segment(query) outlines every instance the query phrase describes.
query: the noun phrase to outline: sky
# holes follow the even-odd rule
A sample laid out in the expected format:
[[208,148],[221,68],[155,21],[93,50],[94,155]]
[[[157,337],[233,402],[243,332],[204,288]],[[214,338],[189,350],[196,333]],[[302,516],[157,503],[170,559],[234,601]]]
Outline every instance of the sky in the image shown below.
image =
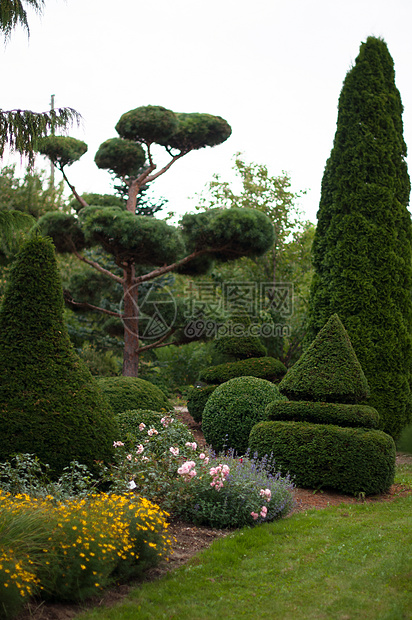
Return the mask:
[[[294,191],[308,191],[299,201],[302,217],[316,223],[323,170],[331,149],[336,128],[338,98],[346,74],[355,61],[360,45],[370,35],[381,37],[386,41],[395,65],[396,81],[404,106],[404,135],[406,143],[412,152],[412,2],[408,0],[275,0],[210,0],[204,3],[197,0],[119,0],[115,4],[106,0],[46,0],[43,16],[29,13],[30,38],[22,28],[15,29],[10,40],[0,51],[2,90],[0,105],[3,110],[19,108],[41,112],[50,108],[51,94],[55,95],[55,107],[73,107],[83,116],[81,125],[70,130],[69,134],[88,143],[88,152],[66,172],[78,192],[113,193],[110,173],[97,169],[93,157],[102,142],[117,135],[114,128],[122,113],[144,105],[160,105],[177,112],[202,112],[222,116],[232,126],[232,135],[224,144],[190,153],[175,163],[169,171],[153,183],[153,195],[169,199],[165,211],[173,211],[180,215],[195,209],[199,195],[217,172],[223,180],[233,181],[234,153],[241,152],[245,161],[266,165],[274,177],[285,171],[290,175]],[[38,158],[37,167],[49,169],[44,160]],[[157,153],[159,164],[166,161],[162,153]],[[3,166],[15,160],[5,156]]]

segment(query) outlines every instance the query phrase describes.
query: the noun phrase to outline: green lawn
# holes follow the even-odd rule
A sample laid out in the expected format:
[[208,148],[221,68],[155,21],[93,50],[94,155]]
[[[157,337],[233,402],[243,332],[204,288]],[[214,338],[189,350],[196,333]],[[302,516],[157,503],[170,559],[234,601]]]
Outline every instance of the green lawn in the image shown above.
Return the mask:
[[[289,518],[251,529],[245,529],[215,541],[209,549],[196,556],[188,563],[159,580],[136,586],[125,602],[110,609],[95,609],[79,616],[77,620],[144,620],[153,619],[204,620],[245,618],[253,620],[275,618],[283,620],[301,619],[349,620],[356,619],[391,620],[412,619],[412,494],[391,502],[348,504],[321,510],[314,510],[293,515]],[[412,465],[398,467],[396,482],[410,483],[412,479]]]

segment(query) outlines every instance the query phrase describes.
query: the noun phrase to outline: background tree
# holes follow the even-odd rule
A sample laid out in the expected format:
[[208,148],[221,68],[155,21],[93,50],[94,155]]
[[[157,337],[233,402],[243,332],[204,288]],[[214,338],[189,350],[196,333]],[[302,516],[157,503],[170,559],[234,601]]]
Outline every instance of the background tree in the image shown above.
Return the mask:
[[[245,257],[227,265],[217,265],[211,275],[213,282],[223,284],[229,281],[268,283],[272,282],[274,289],[269,306],[260,315],[260,321],[277,326],[277,336],[262,339],[270,354],[278,358],[287,365],[291,364],[299,357],[305,330],[305,322],[312,271],[310,251],[315,227],[310,223],[303,220],[297,204],[299,197],[305,192],[292,192],[290,176],[284,172],[278,176],[271,176],[265,165],[253,163],[247,164],[238,153],[235,157],[234,170],[241,183],[240,191],[235,190],[232,184],[215,175],[207,190],[200,195],[200,208],[223,207],[228,208],[239,207],[256,209],[266,214],[270,219],[274,227],[274,245],[263,255],[252,259]],[[282,310],[280,301],[284,292],[276,291],[276,284],[287,283],[293,286],[293,313],[286,315]]]
[[370,404],[380,413],[383,430],[396,437],[410,419],[411,326],[412,320],[411,290],[412,282],[411,251],[411,218],[408,210],[410,183],[406,162],[406,146],[403,138],[402,107],[400,95],[396,87],[393,61],[384,40],[370,37],[361,46],[355,64],[346,76],[340,96],[336,134],[333,147],[324,172],[317,227],[313,245],[314,275],[310,305],[310,342],[332,314],[338,313],[348,333],[371,388]]
[[[90,206],[76,193],[81,208],[77,214],[49,213],[40,220],[39,225],[42,231],[53,238],[58,252],[72,253],[81,261],[121,286],[123,290],[123,311],[115,311],[70,298],[71,307],[96,310],[123,322],[124,336],[123,374],[137,377],[140,352],[165,345],[178,328],[169,317],[153,315],[154,325],[166,324],[170,326],[157,341],[146,344],[141,343],[139,296],[142,285],[179,269],[189,272],[191,262],[195,273],[206,272],[213,260],[226,261],[245,255],[258,255],[264,253],[273,244],[273,227],[267,216],[256,211],[243,209],[231,210],[212,209],[206,213],[188,214],[182,218],[179,229],[152,217],[136,215],[136,207],[139,191],[169,169],[177,160],[193,150],[222,143],[231,133],[230,126],[222,118],[204,114],[177,114],[159,106],[146,106],[123,114],[116,127],[120,137],[104,142],[94,158],[98,166],[108,170],[123,180],[129,189],[125,210],[118,206]],[[74,161],[73,150],[75,143],[66,141],[67,151],[63,150],[64,138],[58,141],[52,137],[43,141],[39,148],[63,169]],[[88,258],[85,253],[88,247],[101,247],[114,261],[116,270],[110,270],[99,261]],[[152,149],[153,143],[163,146],[170,157],[169,162],[156,172]]]

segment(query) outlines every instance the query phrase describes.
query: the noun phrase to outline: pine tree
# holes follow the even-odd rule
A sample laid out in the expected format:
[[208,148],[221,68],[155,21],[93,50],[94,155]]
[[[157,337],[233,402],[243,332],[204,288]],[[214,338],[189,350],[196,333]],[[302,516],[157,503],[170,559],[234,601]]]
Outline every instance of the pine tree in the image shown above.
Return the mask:
[[361,45],[358,57],[345,79],[339,101],[337,127],[333,147],[325,168],[313,252],[315,273],[311,293],[308,342],[310,342],[332,314],[338,313],[348,333],[371,389],[370,404],[378,410],[381,417],[383,430],[396,437],[410,419],[411,324],[412,320],[411,290],[412,280],[411,253],[411,219],[407,208],[410,194],[410,181],[405,160],[406,146],[403,138],[402,103],[395,81],[394,65],[386,44],[382,39],[370,37]]
[[60,473],[73,459],[92,468],[97,460],[108,461],[112,454],[112,446],[116,431],[114,419],[108,403],[85,365],[72,348],[63,319],[64,300],[52,241],[39,237],[26,243],[19,253],[11,269],[8,285],[0,311],[0,461],[6,460],[15,453],[35,453],[43,463],[48,463],[54,473]]

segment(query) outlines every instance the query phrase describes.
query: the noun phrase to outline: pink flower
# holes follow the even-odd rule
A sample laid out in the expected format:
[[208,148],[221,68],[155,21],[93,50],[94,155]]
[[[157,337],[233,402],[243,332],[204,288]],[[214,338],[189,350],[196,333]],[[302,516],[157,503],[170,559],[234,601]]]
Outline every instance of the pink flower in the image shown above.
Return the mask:
[[267,514],[267,508],[266,506],[262,506],[262,508],[260,514],[263,517],[261,518],[266,518]]
[[132,460],[132,456],[133,455],[129,454],[126,456],[127,460],[131,461]]
[[142,431],[143,431],[146,426],[144,423],[141,423],[139,426],[139,430]]
[[257,513],[253,512],[251,512],[251,516],[252,516],[255,521],[259,516]]
[[150,430],[149,428],[148,435],[150,436],[157,435],[158,433],[158,432],[155,428],[151,428]]
[[200,453],[202,454],[199,454],[199,459],[203,460],[204,458],[205,460],[206,455],[204,453]]
[[139,446],[138,444],[137,451],[136,449],[137,454],[141,454],[144,450],[144,448],[142,444],[140,444]]
[[204,464],[207,465],[208,465],[209,461],[209,457],[206,457],[204,460]]
[[174,448],[176,447],[170,447],[169,450],[172,454],[172,455],[177,457],[179,454],[179,449],[178,447]]
[[113,443],[113,447],[120,447],[124,446],[124,443],[120,441],[116,441]]
[[187,442],[186,441],[185,446],[190,447],[194,450],[198,449],[197,448],[197,443],[195,442]]
[[270,489],[261,489],[260,492],[260,496],[266,498],[267,501],[269,502],[271,498],[271,493]]

